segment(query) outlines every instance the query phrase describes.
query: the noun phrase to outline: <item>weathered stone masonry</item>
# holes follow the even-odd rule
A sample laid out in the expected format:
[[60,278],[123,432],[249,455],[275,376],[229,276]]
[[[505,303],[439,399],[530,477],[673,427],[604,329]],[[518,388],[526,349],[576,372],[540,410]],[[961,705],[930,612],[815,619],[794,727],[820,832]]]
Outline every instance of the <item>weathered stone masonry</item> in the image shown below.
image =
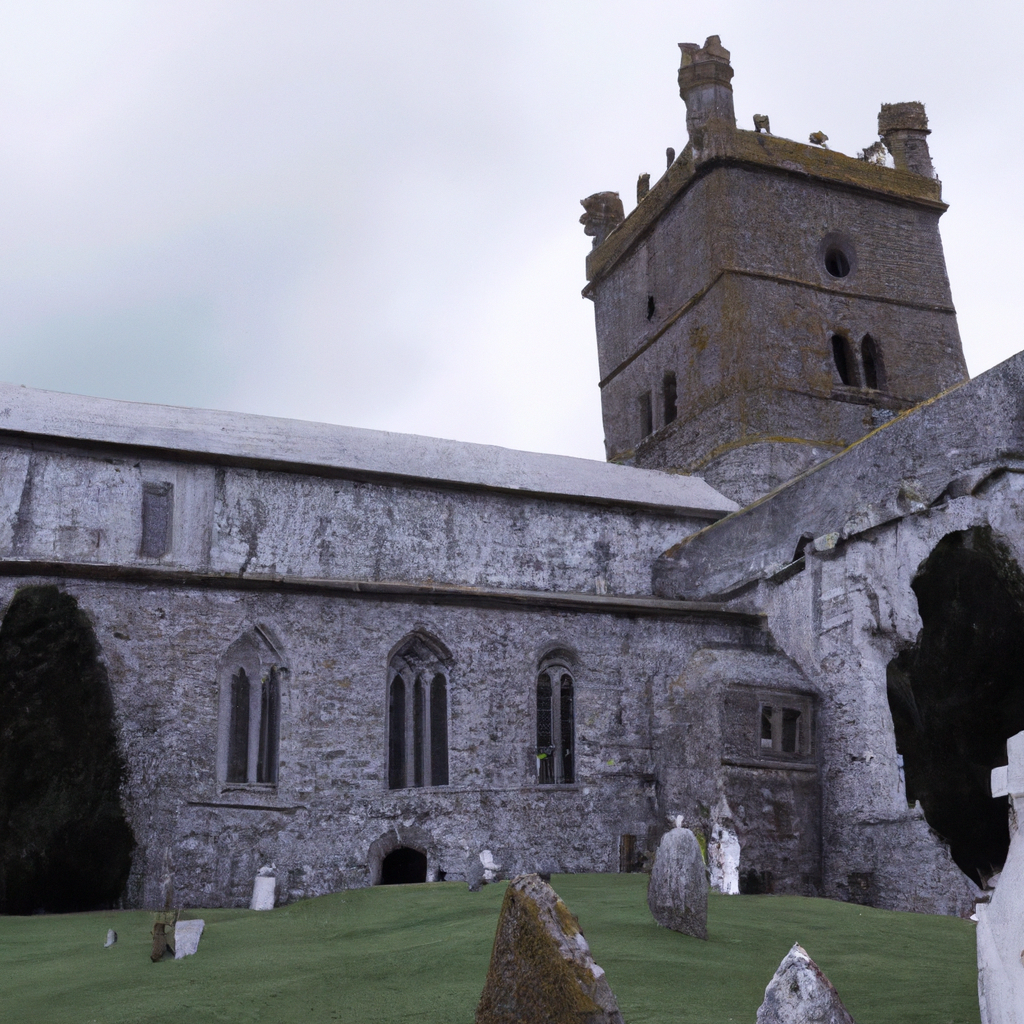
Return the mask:
[[[1024,515],[1022,507],[1024,355],[968,383],[936,224],[945,207],[928,152],[922,104],[884,105],[878,127],[895,167],[882,166],[877,144],[857,159],[756,131],[735,128],[728,53],[714,36],[702,47],[685,43],[679,79],[690,143],[627,216],[614,192],[588,197],[583,221],[593,240],[586,293],[595,300],[608,464],[328,425],[80,398],[0,385],[0,805],[0,911],[100,906],[119,896],[127,905],[244,905],[259,867],[275,864],[279,901],[402,878],[478,881],[522,871],[638,870],[672,814],[709,835],[716,824],[739,836],[742,890],[818,894],[892,908],[966,914],[1006,856],[1006,808],[984,790],[1006,737],[1024,729]],[[71,857],[68,835],[86,835],[110,876],[92,892],[58,893],[51,882]],[[67,800],[61,748],[89,761],[85,799]],[[75,733],[70,696],[81,702],[91,741]]]

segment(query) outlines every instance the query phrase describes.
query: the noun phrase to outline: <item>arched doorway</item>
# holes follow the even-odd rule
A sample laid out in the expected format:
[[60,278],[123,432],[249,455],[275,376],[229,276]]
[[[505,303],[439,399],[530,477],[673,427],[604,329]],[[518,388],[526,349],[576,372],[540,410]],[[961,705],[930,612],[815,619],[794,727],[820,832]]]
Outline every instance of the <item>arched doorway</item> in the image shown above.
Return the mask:
[[385,856],[381,865],[380,885],[424,883],[426,881],[427,869],[427,858],[425,853],[409,847],[399,847]]
[[31,586],[16,593],[0,625],[0,913],[66,912],[110,908],[120,897],[130,870],[134,838],[119,801],[125,768],[116,743],[111,695],[93,629],[73,597],[52,586]]
[[987,527],[951,533],[941,540],[913,580],[923,627],[915,645],[888,665],[887,686],[898,753],[903,757],[908,802],[920,801],[929,825],[949,842],[952,858],[968,876],[980,883],[1003,866],[1009,843],[1007,798],[991,798],[990,769],[1006,763],[1005,739],[1024,728],[1024,576],[1010,554]]

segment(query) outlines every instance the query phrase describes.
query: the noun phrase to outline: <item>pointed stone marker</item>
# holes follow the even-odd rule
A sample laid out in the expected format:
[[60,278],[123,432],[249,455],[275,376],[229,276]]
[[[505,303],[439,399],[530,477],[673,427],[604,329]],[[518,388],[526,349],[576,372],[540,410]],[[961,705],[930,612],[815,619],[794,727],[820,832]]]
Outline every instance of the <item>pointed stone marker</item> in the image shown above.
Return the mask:
[[853,1019],[845,1008],[830,981],[799,944],[795,943],[780,965],[765,991],[765,997],[756,1017],[757,1024],[854,1024]]
[[476,1024],[624,1024],[603,970],[593,960],[577,919],[552,889],[536,874],[518,876],[509,883],[502,905],[489,970],[475,1019]]

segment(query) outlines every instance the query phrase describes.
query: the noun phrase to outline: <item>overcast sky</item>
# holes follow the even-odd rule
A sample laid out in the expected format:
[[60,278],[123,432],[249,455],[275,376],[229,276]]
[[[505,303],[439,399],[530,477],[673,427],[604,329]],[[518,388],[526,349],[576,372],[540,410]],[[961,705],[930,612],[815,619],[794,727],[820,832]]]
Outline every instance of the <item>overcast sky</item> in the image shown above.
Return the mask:
[[852,154],[874,141],[879,103],[920,98],[928,107],[933,157],[950,209],[941,222],[947,261],[969,368],[976,374],[1024,346],[1017,307],[1024,218],[1020,75],[1024,6],[1019,3],[662,2],[658,0],[383,0],[373,5],[312,0],[15,2],[0,2],[0,379],[45,388],[128,399],[244,410],[603,458],[592,306],[580,297],[589,242],[578,223],[580,198],[599,190],[618,190],[630,210],[639,171],[662,172],[665,147],[685,145],[685,110],[676,86],[678,44],[718,33],[732,54],[737,122],[749,128],[753,112],[769,113],[774,132],[801,140],[822,129],[833,148]]

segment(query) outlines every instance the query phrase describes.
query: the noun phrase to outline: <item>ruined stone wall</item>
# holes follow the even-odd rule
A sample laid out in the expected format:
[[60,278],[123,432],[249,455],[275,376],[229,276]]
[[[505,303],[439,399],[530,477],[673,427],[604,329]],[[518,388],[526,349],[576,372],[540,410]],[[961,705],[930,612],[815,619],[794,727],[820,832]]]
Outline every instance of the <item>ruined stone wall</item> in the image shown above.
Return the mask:
[[[795,661],[820,693],[819,733],[822,747],[824,886],[827,895],[901,909],[969,913],[980,882],[1000,865],[973,857],[972,880],[954,863],[952,843],[968,863],[983,828],[1005,827],[1005,809],[990,803],[985,775],[1003,754],[998,745],[1024,714],[1024,660],[1020,648],[1024,524],[1020,445],[1022,356],[1018,355],[973,381],[900,417],[833,460],[781,489],[768,500],[743,511],[673,549],[657,566],[656,591],[696,599],[736,593],[736,605],[765,611],[774,640]],[[930,581],[931,621],[923,620],[918,589],[937,551],[950,545],[981,573],[955,573]],[[894,707],[902,717],[915,755],[964,764],[958,778],[939,780],[946,790],[939,803],[927,765],[907,761],[897,747]],[[923,651],[931,628],[933,647],[926,678],[907,678],[910,656]],[[908,783],[926,795],[923,806],[908,797]],[[954,631],[935,638],[935,628]]]

